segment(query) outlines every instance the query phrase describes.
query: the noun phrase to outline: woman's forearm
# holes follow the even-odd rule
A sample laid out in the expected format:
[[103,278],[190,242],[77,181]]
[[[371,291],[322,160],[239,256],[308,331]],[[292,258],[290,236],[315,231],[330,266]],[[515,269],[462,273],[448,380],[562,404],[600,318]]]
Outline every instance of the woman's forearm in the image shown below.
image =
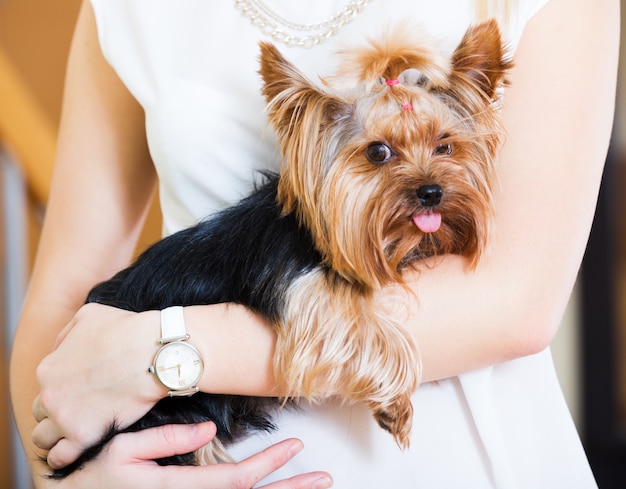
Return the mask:
[[274,377],[272,365],[276,336],[271,327],[263,318],[236,304],[219,304],[214,306],[194,306],[185,308],[184,312],[191,343],[199,349],[203,357],[205,365],[204,374],[199,386],[203,392],[269,396],[279,396],[286,393],[281,392]]
[[494,231],[488,251],[474,271],[465,269],[461,258],[448,257],[416,279],[415,287],[421,303],[414,308],[409,326],[416,337],[423,357],[424,380],[433,380],[540,351],[548,346],[557,330],[576,278],[591,226],[612,126],[619,40],[619,1],[611,0],[591,3],[582,1],[551,0],[527,26],[518,49],[503,106],[504,125],[508,134],[497,169],[499,182],[495,192],[495,216]]

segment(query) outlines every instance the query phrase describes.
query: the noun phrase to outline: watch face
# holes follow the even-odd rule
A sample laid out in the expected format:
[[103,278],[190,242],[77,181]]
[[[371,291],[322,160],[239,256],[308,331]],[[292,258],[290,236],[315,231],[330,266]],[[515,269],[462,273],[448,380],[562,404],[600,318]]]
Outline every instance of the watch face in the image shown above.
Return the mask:
[[154,368],[155,373],[159,380],[168,388],[172,390],[181,390],[188,389],[195,386],[201,377],[203,369],[203,364],[199,352],[192,346],[187,343],[179,341],[175,341],[164,345],[157,353],[155,357]]

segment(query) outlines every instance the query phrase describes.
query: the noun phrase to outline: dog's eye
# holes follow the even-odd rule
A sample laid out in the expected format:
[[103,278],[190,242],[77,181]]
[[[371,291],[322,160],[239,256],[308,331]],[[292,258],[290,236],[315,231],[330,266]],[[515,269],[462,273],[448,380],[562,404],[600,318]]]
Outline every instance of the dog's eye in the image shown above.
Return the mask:
[[451,155],[453,150],[453,148],[452,144],[448,143],[443,143],[445,144],[441,144],[436,147],[433,153],[435,155]]
[[377,164],[383,164],[388,162],[392,158],[393,154],[390,148],[385,144],[381,142],[372,143],[367,147],[366,154],[370,162]]
[[437,145],[433,152],[433,154],[438,156],[442,155],[447,156],[451,155],[453,151],[453,145],[450,143],[443,143],[438,145]]
[[448,142],[442,142],[449,138],[451,134],[445,133],[438,138],[439,144],[435,148],[432,155],[439,156],[447,156],[451,155],[453,151],[453,147],[452,143]]

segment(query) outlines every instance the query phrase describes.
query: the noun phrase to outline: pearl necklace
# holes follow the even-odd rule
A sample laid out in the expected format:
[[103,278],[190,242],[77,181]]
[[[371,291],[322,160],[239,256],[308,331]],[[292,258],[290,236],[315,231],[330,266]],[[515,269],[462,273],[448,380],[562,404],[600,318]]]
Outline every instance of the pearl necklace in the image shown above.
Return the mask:
[[[364,9],[371,0],[351,0],[333,16],[319,23],[307,24],[300,24],[292,22],[280,16],[260,0],[235,0],[235,5],[242,13],[246,17],[266,35],[270,36],[274,41],[283,43],[291,47],[310,48],[324,42],[329,38],[336,35],[340,28],[349,23]],[[285,29],[292,31],[306,33],[302,36],[288,33]]]

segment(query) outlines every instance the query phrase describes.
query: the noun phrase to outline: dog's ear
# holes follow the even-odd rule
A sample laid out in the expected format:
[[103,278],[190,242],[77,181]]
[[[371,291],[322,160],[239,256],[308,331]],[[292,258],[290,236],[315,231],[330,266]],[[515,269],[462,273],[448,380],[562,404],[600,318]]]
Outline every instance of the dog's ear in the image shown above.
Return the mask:
[[497,88],[506,83],[506,76],[512,65],[503,43],[497,21],[493,19],[469,28],[454,53],[452,59],[452,72],[450,77],[451,85],[463,90],[472,89],[477,90],[480,94],[488,99],[493,99],[496,95]]
[[279,189],[279,197],[287,210],[297,201],[305,201],[307,193],[316,190],[310,186],[321,185],[321,180],[334,156],[329,154],[334,146],[330,144],[337,130],[353,115],[354,110],[353,105],[340,97],[327,92],[311,82],[270,43],[261,42],[260,73],[263,79],[262,92],[267,102],[268,118],[278,137],[283,158],[281,173],[283,177]]
[[298,69],[285,58],[273,44],[261,41],[260,71],[263,81],[262,92],[268,105],[269,120],[281,139],[288,139],[294,130],[302,121],[305,116],[312,116],[315,112],[319,125],[340,120],[352,114],[352,105],[345,103],[340,99],[327,93],[308,80]]
[[302,73],[289,62],[274,45],[268,42],[260,42],[260,73],[264,83],[262,91],[267,103],[270,104],[283,93],[296,91],[298,87],[301,88],[311,88],[311,84]]

